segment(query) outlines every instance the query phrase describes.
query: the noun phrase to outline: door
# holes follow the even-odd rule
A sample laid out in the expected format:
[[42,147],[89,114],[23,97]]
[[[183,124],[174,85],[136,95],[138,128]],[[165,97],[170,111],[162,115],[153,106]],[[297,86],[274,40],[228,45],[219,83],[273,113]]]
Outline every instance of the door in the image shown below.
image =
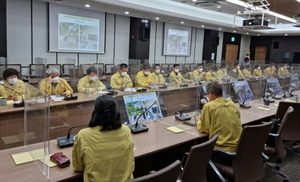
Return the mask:
[[263,64],[264,64],[266,58],[266,54],[267,48],[266,46],[256,46],[255,49],[255,53],[254,60],[256,61],[260,61],[262,65]]
[[238,56],[238,50],[239,46],[237,45],[226,44],[225,62],[225,64],[230,65],[228,66],[233,67],[233,64],[237,62]]

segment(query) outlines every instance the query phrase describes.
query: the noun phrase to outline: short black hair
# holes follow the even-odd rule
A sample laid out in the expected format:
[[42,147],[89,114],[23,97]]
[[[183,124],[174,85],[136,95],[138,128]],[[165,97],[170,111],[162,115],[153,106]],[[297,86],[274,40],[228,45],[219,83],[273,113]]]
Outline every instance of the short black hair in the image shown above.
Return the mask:
[[120,71],[121,70],[125,68],[128,68],[128,65],[124,63],[121,63],[119,66]]
[[5,81],[8,77],[16,75],[17,77],[19,72],[15,69],[13,68],[9,68],[7,69],[3,72],[3,78]]
[[246,65],[246,68],[250,68],[250,65]]
[[153,67],[154,70],[156,67],[156,66],[160,66],[160,64],[154,64]]
[[228,66],[226,64],[222,64],[221,67],[222,68],[224,68]]
[[214,67],[211,67],[212,72],[213,71],[217,71],[217,68],[213,66]]
[[174,68],[177,66],[179,66],[179,64],[174,64],[173,67]]
[[255,65],[254,69],[255,68],[256,69],[261,66],[259,65]]
[[143,66],[144,71],[146,69],[150,69],[150,66],[147,64]]
[[87,69],[87,73],[88,75],[92,73],[92,72],[97,73],[97,69],[93,66],[92,66]]
[[98,97],[95,101],[95,105],[89,125],[89,127],[103,126],[101,127],[103,128],[99,131],[106,131],[115,130],[121,127],[122,126],[121,121],[121,116],[118,105],[116,99],[111,96],[107,95],[105,95]]
[[197,63],[197,67],[201,66],[204,67],[202,63],[198,64]]
[[274,66],[274,63],[270,63],[270,66]]
[[207,93],[210,93],[218,97],[221,97],[223,94],[222,88],[220,84],[217,82],[212,82],[213,83],[209,83],[207,86]]
[[234,67],[238,65],[239,65],[239,63],[235,63],[234,66]]

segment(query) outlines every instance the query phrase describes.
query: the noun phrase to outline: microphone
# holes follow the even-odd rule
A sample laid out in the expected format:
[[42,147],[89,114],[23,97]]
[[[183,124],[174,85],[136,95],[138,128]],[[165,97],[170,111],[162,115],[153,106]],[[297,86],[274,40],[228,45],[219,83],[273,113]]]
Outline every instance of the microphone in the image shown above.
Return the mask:
[[16,93],[22,97],[22,99],[20,103],[14,103],[13,106],[16,107],[24,107],[24,99],[23,95],[13,89],[10,88],[3,83],[5,82],[1,83],[0,84],[1,85],[2,85],[12,91]]
[[[65,96],[64,99],[64,100],[68,101],[69,100],[77,100],[78,98],[78,96],[73,96],[72,92],[70,97]],[[59,80],[61,83],[64,83],[62,84],[68,88],[70,88],[70,86],[66,85],[63,81]]]
[[137,133],[148,131],[149,127],[145,124],[141,123],[138,123],[139,120],[141,116],[143,116],[153,105],[157,104],[157,101],[155,100],[152,105],[151,105],[144,111],[139,115],[137,119],[135,124],[133,125],[131,125],[127,126],[131,129],[132,133],[136,134]]
[[77,126],[71,127],[68,131],[67,136],[58,137],[57,140],[58,145],[62,148],[66,147],[73,146],[73,145],[76,135],[70,135],[71,130],[74,128],[85,127],[89,125],[79,125],[81,126]]
[[191,116],[185,113],[182,112],[187,108],[189,107],[185,107],[179,112],[181,113],[175,114],[175,118],[178,120],[182,121],[186,120],[190,120],[191,118]]
[[[278,90],[275,90],[274,95],[273,94],[272,98],[277,99],[278,99],[278,100],[282,98],[279,96],[277,96],[277,94],[280,89],[276,89]],[[272,91],[270,87],[270,89],[273,93],[274,89],[272,89]]]
[[247,96],[244,91],[245,90],[240,90],[240,94],[244,96],[244,98],[241,104],[239,101],[239,103],[240,107],[245,108],[249,108],[252,106],[249,104],[244,103],[246,102]]

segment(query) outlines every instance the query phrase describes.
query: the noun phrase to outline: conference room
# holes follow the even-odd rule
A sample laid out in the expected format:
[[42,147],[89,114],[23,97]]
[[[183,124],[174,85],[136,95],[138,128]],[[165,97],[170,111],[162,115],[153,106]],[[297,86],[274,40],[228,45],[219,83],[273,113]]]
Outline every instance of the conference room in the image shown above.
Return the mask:
[[[256,177],[254,181],[298,181],[299,156],[295,155],[299,139],[296,134],[299,128],[296,122],[297,114],[300,66],[299,65],[299,33],[297,11],[300,2],[292,0],[287,3],[273,0],[256,2],[245,0],[202,1],[156,0],[148,2],[133,0],[76,1],[72,0],[1,0],[0,5],[0,46],[0,95],[5,88],[18,97],[18,101],[9,100],[1,95],[0,118],[0,147],[2,166],[0,178],[6,181],[83,181],[83,173],[75,171],[72,167],[72,146],[79,131],[88,128],[95,108],[95,102],[98,97],[109,95],[115,99],[120,110],[122,124],[130,128],[133,145],[135,167],[132,175],[136,178],[148,175],[150,171],[158,171],[150,175],[160,174],[160,170],[177,162],[176,170],[172,174],[185,182],[185,176],[202,181],[207,166],[214,166],[209,160],[209,152],[206,159],[193,159],[193,147],[203,147],[214,142],[213,137],[198,130],[196,123],[204,108],[215,101],[210,100],[211,94],[207,91],[210,84],[217,82],[222,89],[221,98],[234,103],[240,114],[240,120],[243,130],[241,141],[247,137],[246,133],[252,130],[256,133],[248,142],[262,140],[259,156],[253,159],[241,156],[244,166],[236,168],[251,171],[244,175],[251,181],[251,177]],[[70,87],[71,93],[67,96],[60,94],[47,94],[39,89],[41,81],[49,78],[48,69],[56,71],[65,87]],[[89,88],[79,93],[78,84],[81,79],[89,76],[88,68],[96,69],[95,75],[100,82],[104,84],[106,89]],[[17,78],[24,83],[24,93],[18,95],[3,73],[10,67],[18,71]],[[259,127],[271,128],[270,121],[278,128],[287,127],[273,133],[276,140],[284,142],[280,149],[273,146],[264,147],[271,129],[259,136]],[[145,66],[150,66],[150,76],[156,75],[160,78],[146,86],[136,86],[137,74],[145,70]],[[126,63],[126,74],[133,85],[114,89],[112,82],[114,74],[119,74]],[[49,161],[49,156],[60,151],[71,160],[70,166],[62,168]],[[189,161],[203,160],[202,172],[190,171],[196,176],[189,176]],[[226,179],[239,181],[238,173],[230,175],[216,164],[216,166]],[[181,75],[183,79],[179,83],[172,78],[170,74]],[[241,151],[254,151],[258,145],[249,145]],[[280,163],[280,168],[268,167],[269,162]],[[183,170],[179,170],[177,159],[182,163]],[[186,152],[190,152],[189,159],[183,159]],[[284,151],[284,155],[278,154],[278,150]],[[276,175],[281,172],[285,175]]]

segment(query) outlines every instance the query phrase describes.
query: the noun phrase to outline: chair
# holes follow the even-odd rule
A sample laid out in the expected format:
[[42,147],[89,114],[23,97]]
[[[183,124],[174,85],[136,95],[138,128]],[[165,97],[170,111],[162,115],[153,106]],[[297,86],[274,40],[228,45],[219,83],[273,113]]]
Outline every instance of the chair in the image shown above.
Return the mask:
[[101,77],[103,75],[104,71],[104,64],[102,63],[94,63],[93,65],[97,70],[98,72],[97,73],[98,77]]
[[66,76],[70,76],[71,74],[70,75],[70,70],[73,70],[73,75],[71,76],[74,76],[75,70],[74,72],[75,68],[75,65],[73,64],[64,64],[62,65],[63,69],[63,75]]
[[58,70],[58,74],[61,75],[61,65],[59,64],[47,64],[47,69],[52,68],[56,68]]
[[83,75],[86,75],[87,73],[87,69],[91,67],[93,65],[91,64],[80,64],[80,68],[82,71]]
[[[274,169],[269,163],[266,163],[266,165],[272,169],[272,171],[281,176],[286,179],[284,180],[287,181],[288,181],[289,178],[286,175],[279,171],[280,169],[279,165],[281,164],[282,160],[286,155],[286,151],[283,144],[282,139],[282,132],[286,130],[286,126],[287,127],[289,122],[296,113],[296,111],[290,106],[287,110],[283,118],[277,133],[272,133],[268,134],[275,137],[274,141],[275,147],[265,146],[264,151],[264,153],[273,155],[277,155],[278,159]],[[300,104],[300,103],[296,103],[299,104]]]
[[112,68],[116,65],[112,64],[105,64],[105,74],[108,75],[112,74]]
[[129,180],[126,182],[176,182],[177,177],[179,172],[181,162],[178,160],[175,161],[175,162],[164,168],[151,174],[146,175],[146,176],[139,177],[135,179]]
[[1,64],[0,67],[0,79],[3,79],[3,73],[6,69],[11,68],[15,69],[19,72],[18,74],[18,78],[21,79],[22,79],[22,73],[21,64],[10,64],[4,65],[6,64]]
[[[247,126],[244,127],[239,140],[236,151],[233,157],[232,166],[227,166],[216,163],[214,163],[217,168],[221,173],[234,178],[236,182],[251,182],[258,181],[264,177],[266,173],[265,172],[264,164],[262,158],[262,153],[264,146],[266,140],[270,130],[272,124],[271,122],[265,123],[257,125]],[[218,173],[218,171],[215,172]]]
[[30,77],[33,78],[44,78],[45,76],[45,68],[44,64],[30,64]]
[[[182,174],[180,178],[180,181],[185,182],[195,182],[193,181],[205,182],[207,181],[206,176],[206,169],[214,147],[218,137],[217,135],[213,136],[209,141],[191,147],[190,152],[185,154],[185,156],[189,156],[188,157],[184,166]],[[182,161],[183,161],[184,164],[184,158]]]

